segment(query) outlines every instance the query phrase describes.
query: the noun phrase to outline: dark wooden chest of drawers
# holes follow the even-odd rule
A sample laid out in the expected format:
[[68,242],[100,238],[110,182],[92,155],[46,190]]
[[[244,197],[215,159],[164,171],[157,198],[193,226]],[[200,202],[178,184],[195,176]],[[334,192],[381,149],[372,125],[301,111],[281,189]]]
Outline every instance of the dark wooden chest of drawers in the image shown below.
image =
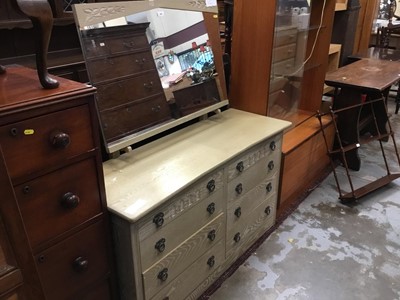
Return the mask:
[[[105,198],[99,139],[98,121],[94,103],[94,88],[76,82],[60,79],[60,88],[53,90],[43,90],[40,86],[35,71],[20,67],[8,68],[6,74],[0,75],[1,88],[0,99],[0,148],[1,159],[6,167],[8,182],[1,180],[1,190],[13,190],[2,199],[17,211],[13,220],[4,219],[8,237],[18,265],[22,272],[22,295],[27,299],[109,299],[113,297],[111,246],[110,233]],[[20,231],[14,230],[18,223]],[[9,212],[2,210],[2,214]]]
[[88,72],[91,83],[98,88],[97,100],[104,138],[107,143],[117,140],[141,130],[171,119],[171,112],[165,97],[145,31],[150,23],[141,23],[121,26],[82,30],[82,43]]

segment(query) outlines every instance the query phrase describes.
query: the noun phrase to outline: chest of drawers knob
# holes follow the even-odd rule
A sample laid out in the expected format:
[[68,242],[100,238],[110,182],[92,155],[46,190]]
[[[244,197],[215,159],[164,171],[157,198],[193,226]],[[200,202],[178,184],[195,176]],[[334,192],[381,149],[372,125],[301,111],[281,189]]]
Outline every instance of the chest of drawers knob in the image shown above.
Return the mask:
[[215,230],[211,230],[208,234],[208,236],[207,236],[210,241],[214,241],[216,237],[216,232]]
[[164,221],[164,213],[161,212],[154,216],[153,221],[153,222],[156,226],[157,227],[161,227],[163,225]]
[[55,131],[57,132],[53,132],[50,136],[50,142],[53,146],[54,147],[58,149],[64,149],[68,147],[71,141],[70,138],[70,136],[66,133],[59,131]]
[[207,184],[207,188],[209,192],[213,192],[215,189],[215,180],[210,180]]
[[165,249],[165,242],[166,242],[165,238],[161,238],[155,245],[155,249],[157,249],[160,253],[164,251]]
[[239,208],[236,208],[235,213],[234,211],[235,216],[239,218],[240,217],[242,212],[241,211],[241,207],[237,207]]
[[80,273],[84,272],[88,269],[89,263],[89,261],[88,260],[83,258],[84,257],[79,257],[74,260],[73,266],[75,270],[76,271]]
[[211,256],[207,261],[207,264],[210,265],[208,266],[212,268],[215,264],[215,256]]
[[215,211],[215,203],[214,202],[210,203],[207,207],[207,211],[211,216]]
[[19,131],[18,129],[14,127],[15,128],[11,128],[10,131],[10,135],[14,137],[16,137],[18,135]]
[[241,238],[241,236],[239,232],[235,234],[234,236],[234,240],[237,244],[240,240]]
[[235,188],[236,193],[239,195],[243,192],[243,187],[242,183],[239,183]]
[[268,183],[266,187],[266,189],[268,193],[272,191],[272,183]]
[[268,169],[272,171],[273,170],[275,166],[274,167],[274,163],[275,162],[271,161],[268,163]]
[[140,61],[140,59],[136,59],[135,61],[138,65],[143,66],[143,65],[146,61],[146,58],[142,58]]
[[135,45],[134,41],[124,41],[123,44],[124,47],[129,48],[134,48],[135,46]]
[[161,280],[162,281],[166,281],[168,278],[168,268],[165,268],[159,272],[157,276],[157,278]]
[[77,207],[80,202],[80,198],[75,194],[71,192],[68,192],[64,194],[61,200],[61,204],[63,208],[68,209],[72,209]]
[[148,83],[145,83],[143,84],[144,86],[147,90],[151,90],[152,89],[154,85],[152,81]]
[[272,141],[270,144],[270,149],[273,151],[277,150],[276,149],[276,145],[275,141]]
[[27,185],[23,187],[22,190],[23,194],[29,194],[31,191],[31,187],[28,185]]
[[268,205],[265,209],[265,213],[267,216],[271,214],[271,207],[269,206]]
[[236,166],[236,170],[239,172],[243,172],[244,170],[244,165],[243,161],[240,161]]

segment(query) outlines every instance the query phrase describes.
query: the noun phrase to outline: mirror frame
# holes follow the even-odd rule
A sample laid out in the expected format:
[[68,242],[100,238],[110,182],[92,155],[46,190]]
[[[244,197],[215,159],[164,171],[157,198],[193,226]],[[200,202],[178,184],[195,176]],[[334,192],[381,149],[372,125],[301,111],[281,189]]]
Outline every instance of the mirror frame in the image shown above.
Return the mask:
[[223,66],[222,50],[219,32],[218,15],[218,6],[207,6],[205,0],[150,0],[144,1],[140,0],[138,1],[110,2],[84,3],[73,5],[73,12],[78,32],[88,26],[93,25],[114,19],[141,12],[158,8],[185,10],[203,12],[204,20],[210,40],[213,46],[214,61],[220,84],[221,89],[220,93],[221,101],[217,103],[199,110],[195,112],[162,124],[155,125],[124,137],[118,140],[107,143],[104,141],[106,151],[111,154],[149,138],[197,118],[206,118],[209,112],[219,112],[220,109],[228,105],[226,85]]

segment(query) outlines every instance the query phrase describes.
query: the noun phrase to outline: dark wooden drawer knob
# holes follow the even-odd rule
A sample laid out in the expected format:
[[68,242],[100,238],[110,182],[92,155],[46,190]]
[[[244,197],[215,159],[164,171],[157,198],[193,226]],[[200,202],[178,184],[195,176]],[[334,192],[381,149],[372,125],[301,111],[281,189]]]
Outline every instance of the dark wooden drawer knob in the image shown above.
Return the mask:
[[269,206],[268,205],[265,209],[265,213],[268,217],[271,213],[271,207]]
[[207,207],[207,211],[211,216],[215,211],[215,203],[214,202],[210,203]]
[[153,82],[152,81],[148,83],[144,83],[144,87],[149,90],[151,90],[153,87]]
[[23,187],[22,190],[23,194],[29,194],[31,191],[31,187],[28,185],[27,185]]
[[62,207],[66,208],[67,209],[72,209],[77,207],[80,202],[80,198],[75,194],[74,194],[71,192],[67,192],[62,196],[61,203]]
[[146,61],[146,59],[144,58],[140,59],[142,60],[136,59],[135,61],[136,63],[142,66]]
[[241,207],[237,207],[239,208],[236,208],[235,213],[234,211],[235,216],[239,218],[240,217],[242,212],[241,211]]
[[272,191],[272,183],[268,183],[266,187],[266,189],[268,193]]
[[153,221],[154,224],[155,222],[156,227],[161,227],[164,223],[164,213],[161,212],[154,216]]
[[73,264],[75,271],[79,272],[80,273],[85,272],[88,268],[89,264],[88,260],[83,258],[84,257],[79,257],[75,259]]
[[157,278],[161,280],[162,281],[166,281],[168,278],[168,268],[165,268],[159,272],[157,276]]
[[275,141],[272,141],[269,146],[272,151],[275,151],[276,149],[276,145]]
[[11,128],[10,131],[10,135],[14,137],[16,137],[17,136],[19,132],[18,128]]
[[211,256],[207,261],[207,264],[210,265],[208,266],[212,268],[215,264],[215,256]]
[[124,41],[123,44],[123,46],[127,48],[131,48],[135,47],[135,45],[134,41]]
[[274,167],[274,163],[275,162],[271,161],[268,163],[268,169],[272,171],[273,170],[275,166]]
[[241,237],[241,236],[239,232],[235,234],[234,238],[233,238],[236,243],[238,243],[240,241]]
[[214,241],[216,237],[216,232],[215,230],[211,230],[208,234],[207,236],[210,241]]
[[239,183],[235,188],[235,190],[238,195],[242,194],[243,190],[243,188],[242,183]]
[[155,249],[157,249],[160,253],[164,251],[166,247],[165,244],[166,241],[165,238],[161,238],[155,245]]
[[59,131],[55,131],[57,132],[53,132],[50,136],[50,142],[53,146],[54,147],[58,149],[64,149],[68,147],[71,141],[70,138],[70,136],[66,133]]
[[242,160],[241,162],[239,162],[236,166],[236,170],[239,172],[243,172],[244,170],[244,164]]
[[215,180],[210,180],[207,184],[207,188],[209,192],[213,192],[215,189]]

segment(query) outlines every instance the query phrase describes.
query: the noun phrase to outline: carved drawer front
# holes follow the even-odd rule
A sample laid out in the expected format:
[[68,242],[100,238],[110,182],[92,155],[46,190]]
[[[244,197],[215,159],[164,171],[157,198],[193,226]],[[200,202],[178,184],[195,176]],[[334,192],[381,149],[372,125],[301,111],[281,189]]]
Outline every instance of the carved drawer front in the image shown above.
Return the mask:
[[[223,214],[220,214],[217,218],[196,232],[188,239],[181,244],[161,260],[143,273],[144,291],[146,299],[149,299],[157,293],[163,287],[168,284],[203,254],[218,242],[223,237],[223,233],[225,229],[225,218]],[[175,235],[180,235],[179,230],[175,230]],[[143,247],[143,252],[150,248]]]
[[150,48],[148,41],[145,35],[141,35],[137,36],[123,36],[101,37],[97,37],[89,38],[91,37],[84,38],[84,49],[86,53],[86,58],[89,59],[94,57],[105,56],[115,54],[128,53],[126,52],[149,50]]
[[287,28],[278,28],[278,29],[275,33],[274,44],[275,48],[283,45],[292,44],[297,42],[297,35],[298,31],[297,28],[289,27],[285,27]]
[[97,179],[96,163],[93,157],[69,166],[22,184],[15,187],[16,194],[20,210],[25,223],[26,229],[32,248],[57,236],[100,214],[102,210]]
[[100,111],[106,110],[117,106],[139,101],[142,101],[146,98],[155,95],[160,94],[164,95],[158,74],[155,72],[150,72],[142,75],[133,77],[109,84],[100,85],[96,86],[98,91],[97,96],[97,103]]
[[91,128],[91,119],[88,105],[85,105],[38,117],[12,124],[0,127],[0,135],[4,155],[7,162],[8,170],[12,179],[41,170],[48,167],[54,166],[80,154],[85,153],[94,149],[94,143]]
[[278,47],[274,48],[273,53],[273,61],[276,62],[280,62],[280,61],[295,57],[296,53],[296,44],[294,43],[295,44],[291,44]]
[[165,99],[164,95],[154,97],[143,102],[136,102],[127,104],[111,110],[103,111],[100,117],[103,125],[103,133],[107,141],[112,141],[123,137],[148,127],[171,119],[171,115],[169,107]]
[[295,59],[293,58],[291,58],[289,59],[275,63],[272,64],[272,73],[276,75],[287,75],[292,73],[297,70],[295,70]]
[[245,218],[239,219],[230,229],[229,227],[226,240],[227,257],[235,253],[235,255],[240,255],[266,231],[274,225],[276,213],[276,194],[275,194],[262,203],[257,207]]
[[86,297],[77,296],[81,291],[84,295],[86,289],[95,282],[105,278],[109,271],[109,267],[107,263],[106,243],[105,239],[106,235],[106,228],[101,221],[90,226],[82,231],[35,256],[37,263],[38,272],[41,279],[46,299],[55,299],[59,300],[66,299],[83,299]]
[[246,219],[248,215],[252,213],[257,206],[264,202],[271,197],[276,197],[278,189],[278,180],[277,175],[276,177],[266,180],[251,190],[244,196],[229,204],[227,211],[227,229],[232,228],[235,224],[243,219]]
[[[246,171],[258,163],[261,159],[265,163],[268,159],[278,161],[280,157],[281,149],[282,135],[278,135],[269,139],[265,142],[250,149],[243,155],[233,160],[233,162],[229,164],[227,168],[228,180],[229,181],[242,175],[248,172]],[[264,178],[267,173],[263,172],[264,175],[261,177]],[[260,180],[254,183],[260,182]]]
[[109,80],[109,81],[130,76],[134,74],[154,69],[155,71],[155,65],[154,60],[150,51],[145,52],[133,53],[127,55],[116,55],[93,60],[87,62],[87,66],[89,71],[91,82],[95,84]]
[[221,170],[209,175],[208,175],[180,193],[173,201],[151,214],[141,220],[139,224],[139,239],[142,241],[160,231],[180,216],[185,219],[190,223],[194,223],[200,228],[221,212],[226,204],[223,199],[224,195],[223,190],[223,171]]
[[220,200],[222,197],[222,189],[213,196],[204,200],[194,207],[168,224],[158,230],[140,243],[142,265],[142,269],[145,270],[159,260],[166,256],[201,227],[211,221],[222,212],[223,208]]
[[173,300],[192,299],[187,297],[202,283],[201,290],[197,296],[193,298],[193,300],[197,299],[206,288],[214,281],[215,281],[220,273],[214,273],[219,270],[220,265],[224,262],[225,258],[224,251],[225,253],[224,241],[222,240],[199,258],[175,279],[171,283],[164,282],[159,293],[154,296],[151,300]]

